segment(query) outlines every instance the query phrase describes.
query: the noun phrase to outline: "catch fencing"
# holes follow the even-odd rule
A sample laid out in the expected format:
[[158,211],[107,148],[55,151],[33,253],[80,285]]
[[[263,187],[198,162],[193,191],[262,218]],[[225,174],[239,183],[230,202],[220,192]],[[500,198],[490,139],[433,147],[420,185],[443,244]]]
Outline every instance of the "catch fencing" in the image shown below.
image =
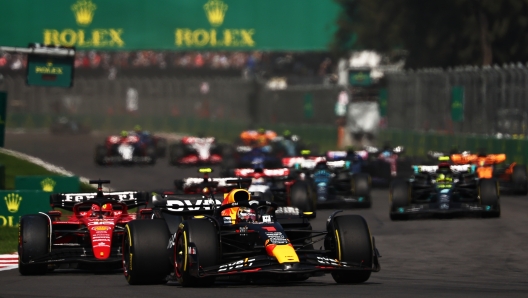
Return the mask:
[[261,82],[239,78],[196,78],[136,76],[120,76],[112,80],[106,77],[82,76],[76,75],[73,87],[68,89],[26,86],[23,74],[6,76],[4,85],[8,95],[8,128],[48,128],[59,116],[68,116],[89,125],[93,129],[111,131],[130,129],[137,123],[152,131],[171,131],[212,134],[227,138],[235,137],[241,130],[260,127],[280,130],[289,129],[298,134],[304,133],[313,142],[323,141],[335,146],[336,133],[334,107],[339,89],[334,86],[311,85],[307,86],[293,86],[283,90],[273,90],[268,88]]
[[[510,65],[486,67],[465,67],[445,70],[431,69],[393,73],[387,75],[388,88],[387,111],[388,128],[395,129],[431,132],[466,133],[485,135],[506,135],[525,136],[528,120],[527,112],[528,104],[528,66],[520,63]],[[454,97],[455,89],[462,90],[462,99],[458,101]]]

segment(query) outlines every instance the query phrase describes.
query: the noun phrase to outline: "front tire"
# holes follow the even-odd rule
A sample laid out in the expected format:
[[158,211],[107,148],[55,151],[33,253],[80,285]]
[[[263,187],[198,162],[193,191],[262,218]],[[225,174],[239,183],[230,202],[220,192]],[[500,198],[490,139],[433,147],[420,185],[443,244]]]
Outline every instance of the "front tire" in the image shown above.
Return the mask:
[[498,182],[494,179],[481,179],[479,182],[479,191],[481,204],[483,205],[483,208],[491,208],[491,211],[484,211],[484,216],[489,217],[500,217],[500,210],[499,193]]
[[526,166],[522,165],[515,165],[512,170],[512,182],[518,195],[527,195],[528,193],[528,175],[527,171]]
[[290,203],[292,207],[296,207],[300,209],[307,217],[314,218],[316,217],[316,209],[314,197],[312,191],[307,183],[301,181],[297,181],[291,186],[290,193]]
[[20,275],[44,275],[47,271],[47,264],[30,264],[29,262],[34,259],[46,255],[49,251],[50,242],[49,233],[49,221],[47,217],[39,214],[27,215],[21,217],[19,229],[19,244],[18,248],[19,260],[18,264]]
[[[340,261],[351,263],[361,264],[363,267],[371,269],[373,264],[373,249],[372,240],[368,226],[364,218],[358,215],[345,215],[334,218],[334,224],[335,230],[333,231],[335,238],[335,257]],[[339,271],[331,273],[333,278],[337,283],[351,284],[358,283],[362,283],[368,280],[371,274],[371,270],[357,271]]]
[[156,219],[154,220],[136,220],[129,222],[126,226],[126,231],[123,243],[123,266],[125,278],[130,285],[151,284],[163,284],[167,282],[166,278],[170,271],[170,264],[167,246],[169,239],[169,231],[167,225],[163,220]]
[[194,243],[197,251],[199,266],[205,268],[205,267],[217,265],[219,260],[220,246],[220,242],[217,230],[214,224],[210,221],[206,219],[193,219],[182,222],[178,228],[174,252],[175,269],[175,275],[179,283],[184,287],[204,287],[211,286],[215,281],[215,277],[210,277],[198,278],[190,274],[190,268],[189,243]]
[[366,201],[362,202],[366,207],[371,207],[370,193],[371,189],[371,180],[370,175],[362,173],[358,173],[353,175],[351,179],[351,189],[352,193],[356,196],[364,199]]
[[172,165],[180,165],[179,160],[185,156],[185,148],[183,144],[181,143],[174,143],[176,144],[171,144],[169,147],[169,163]]
[[407,214],[400,214],[399,211],[405,208],[411,203],[411,187],[407,181],[401,180],[397,180],[392,183],[389,194],[390,196],[391,205],[390,216],[391,220],[400,220],[407,219]]

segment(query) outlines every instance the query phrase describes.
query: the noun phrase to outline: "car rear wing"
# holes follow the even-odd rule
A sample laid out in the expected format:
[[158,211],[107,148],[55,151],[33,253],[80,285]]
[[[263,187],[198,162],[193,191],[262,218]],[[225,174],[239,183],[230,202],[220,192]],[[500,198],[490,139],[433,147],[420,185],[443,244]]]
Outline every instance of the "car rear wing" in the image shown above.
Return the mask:
[[[217,187],[225,187],[230,186],[232,185],[226,181],[237,179],[237,177],[228,177],[226,178],[208,178],[208,179],[207,183],[211,183],[216,184]],[[181,180],[182,182],[183,187],[185,188],[205,183],[204,179],[203,177],[199,178],[195,177],[189,177]]]
[[[57,207],[68,210],[73,210],[73,208],[76,204],[81,203],[98,198],[97,197],[97,193],[59,193],[50,195],[50,205],[53,207]],[[122,191],[118,192],[104,192],[103,195],[105,200],[110,200],[126,204],[128,208],[136,207],[142,205],[146,205],[149,197],[149,194],[146,192],[130,191]]]
[[202,195],[157,195],[157,194],[152,197],[152,203],[155,208],[159,208],[167,211],[181,215],[192,215],[213,214],[215,209],[221,206],[222,201],[218,199],[207,198]]
[[459,164],[470,164],[485,165],[489,165],[501,163],[506,160],[506,154],[490,154],[486,156],[479,156],[475,154],[451,154],[451,159],[454,163]]
[[285,167],[290,168],[294,167],[298,165],[300,168],[307,169],[312,169],[317,163],[326,161],[326,158],[321,156],[316,156],[318,157],[290,157],[282,158],[282,165]]
[[[280,168],[276,169],[263,169],[261,175],[265,177],[286,177],[290,175],[290,169],[286,168]],[[254,177],[255,175],[255,169],[247,168],[238,168],[240,169],[235,169],[234,172],[236,177]]]
[[[438,170],[439,166],[435,165],[413,165],[412,167],[414,171],[415,174],[420,173],[434,173]],[[450,170],[456,173],[473,172],[474,170],[474,166],[467,164],[465,165],[451,165],[449,166]]]

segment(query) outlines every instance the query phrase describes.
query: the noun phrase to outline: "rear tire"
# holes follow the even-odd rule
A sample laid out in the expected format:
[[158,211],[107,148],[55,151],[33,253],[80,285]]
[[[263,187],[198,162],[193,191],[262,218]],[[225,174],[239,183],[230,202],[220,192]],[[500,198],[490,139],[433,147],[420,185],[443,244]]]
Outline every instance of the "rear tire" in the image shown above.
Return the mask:
[[95,151],[95,163],[99,165],[105,165],[105,163],[104,159],[107,153],[106,147],[103,145],[97,145]]
[[203,268],[211,266],[217,265],[219,260],[220,246],[220,242],[216,228],[212,222],[206,219],[193,219],[185,221],[179,225],[175,242],[174,256],[175,264],[175,275],[179,283],[184,287],[204,287],[211,286],[215,281],[215,277],[207,277],[201,278],[195,277],[190,274],[190,261],[188,245],[191,242],[195,244],[197,251],[199,266]]
[[123,266],[125,278],[130,285],[151,284],[163,284],[167,282],[166,278],[170,273],[170,263],[167,245],[170,237],[168,228],[166,224],[163,220],[156,219],[154,220],[136,220],[129,222],[126,226],[126,231],[123,243]]
[[360,202],[366,207],[371,207],[370,190],[371,192],[371,179],[369,175],[363,173],[359,173],[353,175],[351,179],[351,191],[355,196],[364,198],[364,202]]
[[46,274],[48,265],[46,264],[29,264],[29,262],[35,258],[46,255],[49,251],[50,240],[49,237],[49,221],[47,217],[39,214],[22,216],[20,221],[19,232],[20,233],[18,250],[19,258],[18,267],[21,275],[42,275]]
[[[361,264],[366,268],[372,268],[373,262],[373,249],[372,240],[368,226],[364,218],[358,215],[345,215],[334,218],[335,231],[333,231],[335,235],[335,247],[337,248],[335,252],[335,257],[340,261],[352,263]],[[338,283],[352,284],[353,283],[362,283],[370,279],[371,271],[364,271],[349,271],[351,272],[341,271],[333,272],[331,277]]]
[[389,194],[390,196],[391,205],[390,216],[391,220],[403,220],[408,218],[407,214],[402,214],[398,213],[400,208],[404,208],[408,206],[411,202],[411,187],[407,181],[401,180],[397,180],[392,183]]
[[292,207],[296,207],[300,209],[302,213],[307,212],[313,212],[310,214],[305,215],[311,218],[316,218],[316,209],[314,196],[311,189],[307,183],[301,181],[297,181],[291,186],[290,191],[290,203]]
[[171,144],[169,147],[169,163],[172,165],[179,165],[179,160],[185,156],[185,149],[183,144],[179,143],[174,143],[176,144]]
[[489,205],[493,210],[491,211],[484,211],[483,215],[486,217],[500,217],[500,210],[499,193],[498,182],[494,179],[481,179],[479,182],[479,191],[481,203],[483,206],[483,208],[487,208]]
[[167,146],[167,140],[164,138],[160,138],[157,140],[156,147],[156,154],[158,158],[163,158],[166,156]]
[[526,166],[522,165],[515,165],[512,170],[512,184],[513,182],[515,188],[518,195],[527,195],[528,193],[528,175],[527,171]]

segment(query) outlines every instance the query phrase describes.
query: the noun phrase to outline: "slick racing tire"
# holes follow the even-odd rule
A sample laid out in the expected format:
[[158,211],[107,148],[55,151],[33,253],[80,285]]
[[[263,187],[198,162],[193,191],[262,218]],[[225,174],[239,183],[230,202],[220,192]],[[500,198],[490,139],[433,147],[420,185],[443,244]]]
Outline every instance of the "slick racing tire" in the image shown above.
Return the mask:
[[359,174],[354,174],[351,179],[351,190],[352,194],[358,197],[363,197],[365,206],[367,207],[371,207],[370,193],[371,189],[371,179],[370,175],[363,173],[357,173]]
[[170,273],[170,261],[167,246],[169,242],[170,235],[166,222],[158,218],[154,220],[133,220],[126,225],[125,236],[123,242],[123,265],[124,275],[127,281],[130,285],[153,284],[163,284],[167,282],[166,278]]
[[315,197],[309,185],[302,181],[297,181],[291,186],[290,191],[290,204],[292,207],[296,207],[308,217],[311,218],[316,218],[316,206]]
[[157,142],[156,143],[156,156],[159,158],[163,158],[166,156],[167,146],[167,140],[164,138],[158,138]]
[[157,149],[153,146],[148,146],[146,149],[146,156],[150,157],[149,165],[154,165],[156,164],[156,160],[158,156],[157,153]]
[[[334,239],[333,248],[336,258],[340,261],[355,264],[360,264],[365,268],[371,269],[373,264],[373,249],[372,240],[368,226],[364,218],[358,215],[346,215],[334,217],[334,231],[332,231]],[[353,283],[362,283],[368,280],[371,274],[369,269],[364,271],[337,271],[332,273],[333,279],[338,283],[350,284]]]
[[203,268],[211,266],[217,265],[219,261],[220,243],[216,227],[212,222],[207,219],[193,219],[187,220],[180,224],[176,235],[174,251],[175,275],[179,283],[184,287],[204,287],[211,286],[215,281],[215,277],[207,277],[201,278],[192,276],[190,272],[191,266],[191,259],[189,245],[191,242],[195,245],[198,258],[199,266]]
[[404,208],[408,206],[411,202],[411,187],[407,181],[403,180],[395,180],[391,185],[389,194],[391,203],[390,216],[391,220],[402,220],[407,218],[407,214],[397,214],[399,208]]
[[23,215],[20,221],[19,232],[20,233],[18,250],[19,258],[18,267],[21,275],[41,275],[46,274],[48,265],[46,264],[29,264],[29,262],[35,258],[46,255],[49,251],[50,244],[49,231],[49,219],[44,215],[37,214],[33,215]]
[[104,159],[106,155],[107,151],[105,146],[103,145],[97,145],[95,149],[95,163],[99,165],[105,165],[105,163]]
[[174,143],[176,144],[171,144],[169,147],[169,163],[172,165],[179,165],[179,160],[185,156],[185,147],[183,144],[179,143]]
[[522,165],[515,165],[512,170],[512,174],[511,178],[515,188],[517,194],[522,195],[527,195],[528,193],[528,175],[527,171],[526,166]]
[[478,190],[482,206],[486,209],[488,207],[492,209],[491,211],[484,211],[484,217],[500,217],[499,189],[497,181],[494,179],[481,179],[479,182]]

